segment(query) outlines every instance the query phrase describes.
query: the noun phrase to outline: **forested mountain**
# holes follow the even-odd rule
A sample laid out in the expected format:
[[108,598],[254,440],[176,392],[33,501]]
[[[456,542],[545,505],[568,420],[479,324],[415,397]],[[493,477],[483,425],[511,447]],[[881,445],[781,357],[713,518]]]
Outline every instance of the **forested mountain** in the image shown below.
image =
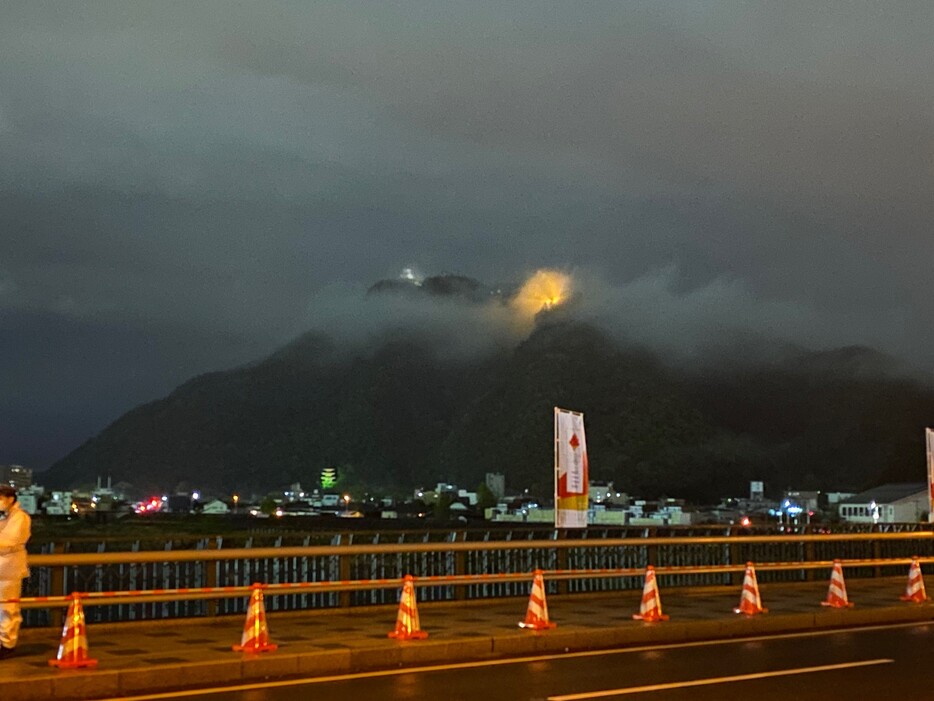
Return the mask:
[[923,428],[934,423],[934,391],[930,386],[887,371],[888,359],[870,350],[856,347],[821,353],[790,351],[767,363],[708,362],[689,369],[672,367],[643,349],[621,345],[598,328],[561,315],[545,316],[522,344],[467,358],[445,353],[436,341],[411,333],[389,335],[373,347],[352,351],[315,332],[301,337],[258,364],[194,378],[164,398],[134,409],[51,467],[42,478],[49,487],[91,483],[101,474],[146,490],[171,490],[181,483],[222,492],[264,492],[298,482],[311,487],[323,467],[338,466],[346,485],[401,492],[443,480],[474,488],[487,472],[504,472],[510,488],[550,493],[552,476],[552,410],[555,405],[584,412],[592,478],[613,480],[619,489],[648,497],[668,494],[705,502],[745,492],[751,479],[763,479],[774,493],[789,486],[804,489],[858,489],[886,481],[921,481],[925,474]]

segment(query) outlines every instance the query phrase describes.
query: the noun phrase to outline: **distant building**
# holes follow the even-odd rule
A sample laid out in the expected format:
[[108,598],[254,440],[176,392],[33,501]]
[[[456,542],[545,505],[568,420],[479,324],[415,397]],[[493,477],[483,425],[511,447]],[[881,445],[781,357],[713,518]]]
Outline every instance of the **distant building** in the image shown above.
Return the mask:
[[72,514],[72,493],[69,491],[53,491],[50,498],[44,503],[44,510],[47,516],[66,516]]
[[308,501],[302,500],[282,504],[281,511],[283,516],[317,516],[319,513]]
[[202,514],[225,514],[229,513],[230,509],[228,505],[225,502],[218,499],[214,499],[205,503],[202,509]]
[[927,485],[923,483],[907,483],[887,484],[857,494],[840,502],[838,507],[841,520],[852,523],[898,523],[917,522],[923,520],[929,509]]
[[827,492],[826,494],[828,506],[835,506],[856,494],[852,492]]
[[749,496],[749,501],[760,501],[764,499],[764,482],[760,481],[750,481]]
[[797,509],[797,513],[803,512],[813,512],[819,509],[820,491],[789,490],[784,493],[782,504],[782,509],[786,511],[790,509]]
[[478,498],[477,493],[463,489],[458,489],[456,500],[452,503],[460,503],[469,506],[476,506],[478,502]]
[[8,484],[18,490],[27,488],[32,485],[32,469],[19,465],[2,465],[0,468],[0,483]]
[[616,493],[613,482],[609,481],[590,480],[588,485],[589,489],[589,497],[590,501],[600,504],[610,500]]
[[169,495],[161,510],[171,513],[190,513],[194,505],[194,500],[191,495],[184,494]]
[[611,506],[628,506],[630,501],[628,493],[617,491],[613,481],[607,481],[591,480],[588,484],[588,497],[591,505],[600,504]]
[[[684,511],[683,500],[667,499],[661,502],[648,503],[644,500],[639,500],[624,508],[605,504],[593,504],[588,511],[588,524],[593,525],[629,525],[650,526],[689,525],[695,522],[694,513]],[[500,502],[497,506],[485,509],[485,518],[492,521],[501,522],[554,523],[554,509],[534,502],[516,503]]]
[[341,495],[338,493],[332,493],[328,492],[321,495],[320,507],[324,509],[337,509],[341,502]]
[[486,473],[485,478],[485,483],[486,485],[497,499],[502,499],[505,495],[505,476],[500,473]]
[[286,502],[296,501],[300,499],[304,499],[306,495],[299,482],[291,484],[288,490],[284,491],[283,495]]
[[38,485],[34,485],[27,488],[18,490],[17,499],[22,509],[31,515],[38,513],[39,509],[40,500],[44,495],[44,488]]

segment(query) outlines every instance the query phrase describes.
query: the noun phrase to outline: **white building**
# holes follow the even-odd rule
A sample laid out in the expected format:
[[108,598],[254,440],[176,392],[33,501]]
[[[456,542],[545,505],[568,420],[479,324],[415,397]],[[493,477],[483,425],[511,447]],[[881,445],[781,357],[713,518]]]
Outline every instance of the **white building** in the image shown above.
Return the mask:
[[45,502],[44,507],[45,513],[50,516],[66,516],[72,514],[72,492],[53,491],[50,499]]
[[924,520],[929,508],[927,485],[923,483],[899,483],[883,485],[855,495],[840,502],[838,507],[841,520],[852,523],[901,523],[918,522]]
[[500,473],[486,473],[485,478],[485,483],[486,485],[497,499],[502,499],[505,495],[505,476]]
[[44,494],[44,489],[40,486],[34,484],[29,487],[18,490],[17,499],[22,509],[32,516],[39,512],[39,500]]
[[230,511],[229,507],[225,502],[218,499],[214,499],[203,505],[202,512],[204,514],[226,514]]

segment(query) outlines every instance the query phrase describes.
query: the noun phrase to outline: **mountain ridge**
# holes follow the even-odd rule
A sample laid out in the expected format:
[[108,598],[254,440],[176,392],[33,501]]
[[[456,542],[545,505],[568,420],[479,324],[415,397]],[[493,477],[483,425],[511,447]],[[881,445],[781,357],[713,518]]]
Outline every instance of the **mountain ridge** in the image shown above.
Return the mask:
[[324,467],[338,466],[347,486],[401,492],[444,480],[474,488],[487,472],[504,472],[510,488],[550,493],[552,466],[552,413],[554,405],[584,411],[592,477],[613,480],[619,489],[649,497],[667,493],[703,502],[745,492],[749,479],[765,480],[775,491],[786,487],[855,490],[883,481],[916,481],[924,474],[923,429],[934,417],[934,390],[922,382],[886,373],[888,359],[874,350],[856,347],[820,352],[801,351],[764,365],[725,362],[721,367],[679,368],[643,348],[617,342],[603,330],[563,314],[542,314],[533,332],[513,349],[496,348],[481,356],[450,357],[435,339],[410,333],[386,336],[373,346],[351,350],[316,332],[304,334],[257,363],[191,378],[163,398],[135,408],[54,464],[43,477],[51,487],[91,483],[101,474],[148,491],[168,491],[187,484],[219,493],[271,491],[297,481],[310,487]]

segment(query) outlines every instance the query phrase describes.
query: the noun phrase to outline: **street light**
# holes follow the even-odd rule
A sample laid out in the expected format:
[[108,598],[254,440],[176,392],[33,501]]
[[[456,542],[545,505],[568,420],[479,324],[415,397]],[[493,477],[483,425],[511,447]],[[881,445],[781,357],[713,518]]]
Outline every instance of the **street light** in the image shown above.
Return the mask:
[[349,494],[344,494],[343,496],[344,508],[344,512],[345,514],[349,513],[349,505],[351,498]]
[[234,513],[237,513],[237,509],[239,500],[239,495],[235,494],[232,497],[234,509]]

